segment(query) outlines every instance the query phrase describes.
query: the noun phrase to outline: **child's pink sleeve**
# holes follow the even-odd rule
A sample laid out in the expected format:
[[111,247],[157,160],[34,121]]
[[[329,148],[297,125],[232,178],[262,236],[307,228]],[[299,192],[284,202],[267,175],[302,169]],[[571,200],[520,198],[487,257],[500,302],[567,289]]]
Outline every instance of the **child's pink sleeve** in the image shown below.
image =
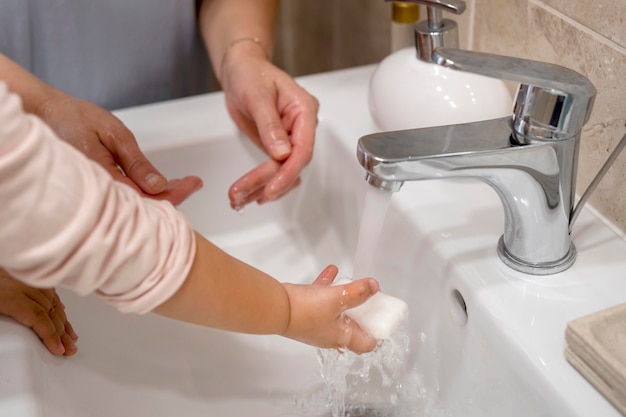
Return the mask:
[[195,243],[193,231],[184,218],[170,203],[141,198],[135,190],[114,180],[106,171],[69,145],[63,142],[39,119],[23,112],[19,98],[8,92],[5,84],[0,81],[0,265],[17,278],[33,286],[45,287],[62,286],[83,294],[95,292],[123,312],[146,313],[171,297],[186,278],[195,254]]

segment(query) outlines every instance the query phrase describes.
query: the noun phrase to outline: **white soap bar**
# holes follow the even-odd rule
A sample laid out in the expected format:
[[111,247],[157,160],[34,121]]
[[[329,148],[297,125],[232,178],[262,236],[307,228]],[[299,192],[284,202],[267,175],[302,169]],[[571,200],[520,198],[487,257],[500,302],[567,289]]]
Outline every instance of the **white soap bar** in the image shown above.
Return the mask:
[[[405,320],[408,314],[408,305],[402,300],[379,291],[365,302],[361,305],[346,311],[346,315],[357,323],[360,327],[374,338],[378,340],[388,339],[402,322]],[[336,280],[332,285],[344,285],[353,281],[348,278],[343,277]]]

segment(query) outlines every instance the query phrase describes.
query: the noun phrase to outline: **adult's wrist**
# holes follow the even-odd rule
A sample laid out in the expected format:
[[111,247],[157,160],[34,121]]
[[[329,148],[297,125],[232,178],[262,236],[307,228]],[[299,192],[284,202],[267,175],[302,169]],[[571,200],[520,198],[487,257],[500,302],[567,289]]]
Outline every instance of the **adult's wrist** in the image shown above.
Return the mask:
[[48,117],[58,102],[71,97],[59,90],[58,90],[51,86],[44,84],[38,91],[38,93],[31,96],[28,101],[24,106],[26,112],[33,114],[45,121],[49,118]]
[[217,70],[218,80],[222,81],[223,73],[227,70],[229,65],[243,58],[247,58],[252,57],[260,59],[271,60],[271,50],[259,37],[254,36],[250,37],[240,37],[231,41],[225,49],[218,64]]

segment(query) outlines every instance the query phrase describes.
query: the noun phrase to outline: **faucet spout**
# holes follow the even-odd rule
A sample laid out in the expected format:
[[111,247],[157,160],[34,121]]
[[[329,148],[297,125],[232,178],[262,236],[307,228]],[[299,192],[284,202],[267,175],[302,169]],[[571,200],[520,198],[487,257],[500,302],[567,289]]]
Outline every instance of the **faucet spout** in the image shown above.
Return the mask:
[[367,172],[367,181],[378,188],[398,192],[403,182],[447,178],[472,178],[485,182],[495,190],[503,205],[505,217],[504,233],[498,245],[500,258],[508,265],[523,272],[539,275],[555,273],[568,268],[575,260],[575,250],[569,235],[569,218],[574,200],[574,173],[578,147],[577,137],[559,141],[527,141],[515,135],[510,117],[479,122],[373,134],[361,137],[357,149],[358,160]]
[[357,150],[358,159],[367,172],[367,181],[374,186],[396,192],[405,181],[460,177],[476,178],[490,185],[500,197],[505,213],[504,233],[498,244],[498,254],[504,263],[516,270],[537,275],[547,275],[565,270],[574,263],[576,252],[569,233],[574,200],[578,150],[582,128],[589,118],[597,91],[587,78],[571,69],[539,61],[438,47],[432,54],[433,61],[442,66],[513,81],[520,83],[511,117],[478,122],[411,130],[386,132],[361,137]]

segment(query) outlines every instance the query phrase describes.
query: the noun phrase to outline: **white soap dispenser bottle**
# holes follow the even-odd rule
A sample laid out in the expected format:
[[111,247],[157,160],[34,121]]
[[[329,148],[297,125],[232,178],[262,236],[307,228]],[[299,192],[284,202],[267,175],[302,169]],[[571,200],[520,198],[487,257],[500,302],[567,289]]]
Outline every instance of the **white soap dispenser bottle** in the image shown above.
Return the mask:
[[428,19],[415,24],[415,46],[401,49],[391,54],[378,64],[372,76],[369,87],[369,108],[374,121],[381,130],[400,130],[471,122],[492,119],[510,115],[512,106],[512,97],[504,82],[496,79],[442,67],[432,61],[432,52],[438,47],[458,48],[458,28],[455,21],[442,18],[442,9],[459,15],[465,11],[465,2],[458,0],[407,0],[407,2],[421,4],[427,7]]

